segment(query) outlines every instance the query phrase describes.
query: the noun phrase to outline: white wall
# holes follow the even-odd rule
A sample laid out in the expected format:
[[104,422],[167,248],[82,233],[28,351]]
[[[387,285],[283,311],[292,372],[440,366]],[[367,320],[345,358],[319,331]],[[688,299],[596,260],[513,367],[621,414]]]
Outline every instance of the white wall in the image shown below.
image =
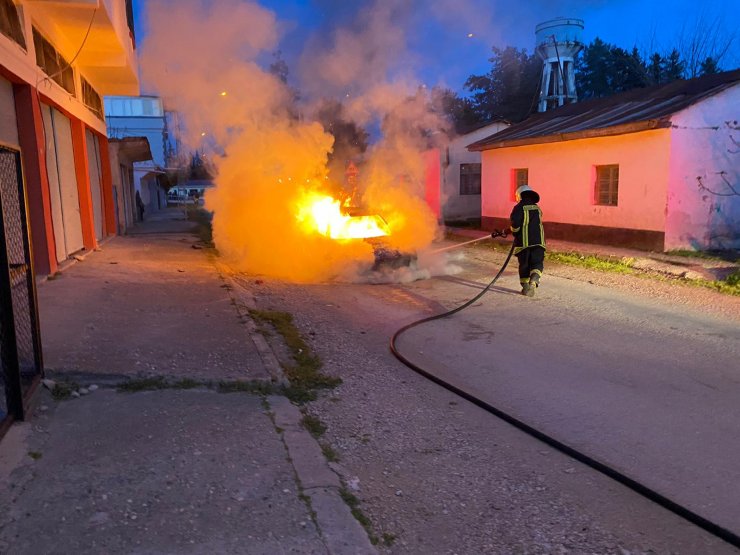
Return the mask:
[[[483,152],[482,199],[482,217],[508,218],[514,203],[511,198],[511,171],[516,168],[529,168],[529,185],[539,193],[545,221],[582,225],[654,231],[663,232],[665,221],[665,203],[669,164],[670,130],[663,129],[621,135],[487,150]],[[619,164],[619,193],[617,206],[594,205],[595,165]]]
[[[690,107],[672,117],[670,174],[668,190],[666,226],[666,249],[740,249],[740,195],[734,194],[723,178],[740,193],[740,135],[740,83],[735,86]],[[701,177],[701,181],[707,190],[701,190],[697,177]]]
[[46,161],[49,183],[50,201],[57,259],[58,263],[65,260],[68,256],[84,247],[83,240],[77,182],[74,160],[70,119],[56,109],[43,104],[42,113],[46,144]]
[[100,147],[98,137],[89,130],[85,130],[88,160],[88,166],[90,186],[91,202],[92,202],[95,234],[98,241],[102,240],[104,236],[104,225],[102,187],[102,171],[100,155]]
[[460,195],[460,164],[467,163],[481,163],[481,153],[467,151],[467,145],[487,137],[509,126],[505,123],[495,123],[486,126],[464,135],[458,136],[449,143],[447,150],[442,149],[442,194],[441,199],[443,218],[447,220],[461,220],[481,217],[481,195]]

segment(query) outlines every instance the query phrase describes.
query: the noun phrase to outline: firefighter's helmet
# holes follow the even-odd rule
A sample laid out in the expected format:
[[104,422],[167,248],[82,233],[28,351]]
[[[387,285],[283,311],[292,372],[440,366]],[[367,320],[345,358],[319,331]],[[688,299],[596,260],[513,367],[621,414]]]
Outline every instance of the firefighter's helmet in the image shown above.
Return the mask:
[[525,192],[531,192],[536,199],[534,201],[535,203],[539,202],[539,195],[535,191],[525,184],[518,187],[515,193],[515,197],[517,201],[521,201],[522,195]]

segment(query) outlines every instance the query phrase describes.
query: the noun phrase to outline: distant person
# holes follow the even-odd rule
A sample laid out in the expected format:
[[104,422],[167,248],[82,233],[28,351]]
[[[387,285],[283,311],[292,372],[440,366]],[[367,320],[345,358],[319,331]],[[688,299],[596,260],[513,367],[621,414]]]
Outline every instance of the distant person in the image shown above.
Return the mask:
[[135,199],[136,205],[137,210],[139,218],[139,221],[143,221],[145,208],[144,204],[141,198],[140,193],[139,191],[136,191]]
[[510,217],[511,223],[511,230],[514,236],[514,253],[517,257],[519,264],[519,275],[522,288],[521,294],[532,297],[538,287],[544,269],[545,245],[545,239],[542,221],[542,213],[538,205],[541,196],[527,185],[522,185],[516,189],[516,198],[518,202],[513,209]]

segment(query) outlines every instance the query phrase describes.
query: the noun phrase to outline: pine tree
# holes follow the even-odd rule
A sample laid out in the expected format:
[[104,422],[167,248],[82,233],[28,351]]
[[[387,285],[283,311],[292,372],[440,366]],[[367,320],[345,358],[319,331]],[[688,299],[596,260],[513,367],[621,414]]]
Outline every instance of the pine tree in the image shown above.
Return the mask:
[[647,67],[647,72],[650,83],[654,85],[659,84],[663,82],[663,77],[662,70],[664,63],[664,58],[660,54],[656,52],[651,55]]
[[712,57],[708,57],[700,64],[700,75],[709,75],[719,73],[721,70],[718,65],[716,60]]
[[664,82],[670,82],[683,77],[685,69],[685,62],[681,58],[679,51],[677,49],[673,49],[667,58],[665,58],[662,68],[662,73]]
[[588,45],[584,49],[576,66],[576,74],[578,95],[583,98],[595,98],[607,96],[613,93],[611,75],[612,68],[610,62],[611,57],[610,46],[597,37]]
[[610,89],[612,93],[628,91],[635,88],[639,88],[647,86],[647,70],[636,48],[630,53],[623,49],[610,44],[608,61],[609,69],[609,79]]

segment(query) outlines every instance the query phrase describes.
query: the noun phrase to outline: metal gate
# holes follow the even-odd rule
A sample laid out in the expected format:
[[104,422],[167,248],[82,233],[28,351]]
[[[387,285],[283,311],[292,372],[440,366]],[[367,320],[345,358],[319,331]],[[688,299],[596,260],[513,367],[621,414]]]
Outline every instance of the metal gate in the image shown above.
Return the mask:
[[28,400],[42,377],[43,365],[38,320],[37,303],[27,216],[27,208],[20,155],[19,151],[0,145],[0,213],[2,220],[0,227],[0,360],[2,364],[0,375],[0,438],[7,429],[12,421],[24,419]]

